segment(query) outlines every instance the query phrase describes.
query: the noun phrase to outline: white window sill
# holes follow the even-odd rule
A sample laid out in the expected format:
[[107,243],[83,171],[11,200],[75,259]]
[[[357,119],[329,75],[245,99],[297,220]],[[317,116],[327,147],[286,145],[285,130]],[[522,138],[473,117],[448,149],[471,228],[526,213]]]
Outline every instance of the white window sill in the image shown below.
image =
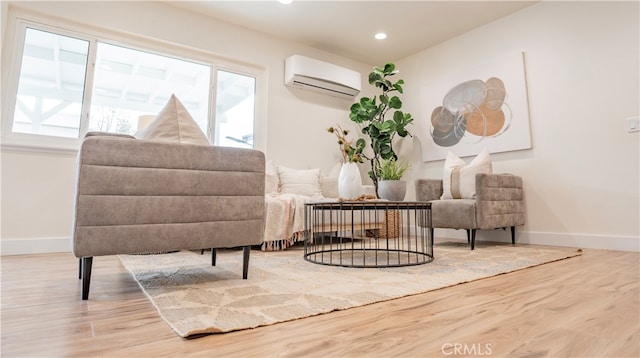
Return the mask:
[[1,138],[1,147],[2,151],[8,150],[13,151],[56,153],[62,153],[77,154],[81,143],[79,139],[55,137],[38,135],[22,134],[12,133]]

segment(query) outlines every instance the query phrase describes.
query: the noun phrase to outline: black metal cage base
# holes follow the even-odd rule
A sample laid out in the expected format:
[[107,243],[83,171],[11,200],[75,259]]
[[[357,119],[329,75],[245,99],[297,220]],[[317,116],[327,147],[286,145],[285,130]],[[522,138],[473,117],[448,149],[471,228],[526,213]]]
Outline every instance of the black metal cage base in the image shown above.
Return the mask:
[[351,202],[320,202],[305,204],[305,227],[304,256],[307,261],[327,265],[364,268],[371,267],[395,267],[425,264],[433,261],[433,240],[430,229],[431,223],[431,204],[424,202],[355,201]]

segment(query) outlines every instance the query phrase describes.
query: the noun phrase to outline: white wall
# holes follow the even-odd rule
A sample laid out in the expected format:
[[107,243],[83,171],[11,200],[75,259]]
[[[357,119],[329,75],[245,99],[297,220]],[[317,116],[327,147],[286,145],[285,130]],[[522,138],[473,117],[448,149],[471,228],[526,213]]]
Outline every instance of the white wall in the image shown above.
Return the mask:
[[[266,156],[277,164],[298,168],[318,168],[329,170],[341,157],[333,137],[325,129],[337,122],[349,125],[348,110],[353,102],[284,86],[284,59],[291,54],[300,54],[337,64],[367,74],[372,66],[223,23],[157,2],[10,2],[9,12],[16,8],[52,15],[68,23],[90,25],[102,30],[115,31],[164,41],[207,51],[215,55],[266,68],[268,76],[267,131]],[[69,250],[72,220],[75,154],[20,152],[4,148],[2,152],[1,197],[1,237],[3,254]],[[11,44],[10,40],[2,44],[3,60]],[[3,21],[6,14],[6,7],[3,1]],[[2,72],[5,76],[9,68],[4,67]],[[3,66],[7,66],[9,61],[3,61]],[[10,28],[3,27],[3,34]],[[5,25],[13,26],[9,20]]]
[[[533,149],[516,152],[493,154],[494,171],[515,173],[524,177],[527,205],[527,223],[519,234],[522,242],[632,250],[639,251],[640,226],[639,133],[628,133],[624,118],[640,115],[639,2],[542,2],[495,22],[396,62],[405,80],[405,108],[423,122],[430,118],[419,97],[421,86],[457,68],[469,67],[473,62],[490,59],[500,54],[518,51],[526,51]],[[443,161],[422,163],[419,142],[413,149],[413,177],[441,178]],[[485,237],[508,239],[508,233],[484,233]],[[463,233],[447,230],[438,234],[462,237]]]

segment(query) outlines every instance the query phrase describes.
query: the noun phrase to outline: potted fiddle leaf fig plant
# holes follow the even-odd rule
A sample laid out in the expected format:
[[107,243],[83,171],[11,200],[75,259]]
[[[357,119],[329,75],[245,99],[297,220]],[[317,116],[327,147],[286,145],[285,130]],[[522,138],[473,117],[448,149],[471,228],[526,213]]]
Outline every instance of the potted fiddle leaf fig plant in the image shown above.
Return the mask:
[[380,177],[380,171],[383,161],[392,159],[397,161],[398,157],[393,148],[394,137],[405,137],[411,135],[406,127],[413,122],[412,114],[401,112],[402,102],[398,95],[403,93],[404,80],[400,79],[394,82],[389,79],[398,73],[393,63],[388,63],[382,68],[375,66],[368,77],[369,84],[374,86],[382,92],[378,95],[373,97],[363,97],[350,107],[350,119],[362,126],[362,133],[369,137],[370,143],[373,154],[363,154],[362,157],[370,162],[371,168],[368,174],[372,180],[376,191],[376,196],[380,197],[378,192]]

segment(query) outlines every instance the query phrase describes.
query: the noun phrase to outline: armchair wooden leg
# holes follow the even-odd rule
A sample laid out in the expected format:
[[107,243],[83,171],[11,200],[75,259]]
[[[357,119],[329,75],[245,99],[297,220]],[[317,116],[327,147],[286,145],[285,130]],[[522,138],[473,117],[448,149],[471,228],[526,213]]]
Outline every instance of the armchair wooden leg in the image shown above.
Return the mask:
[[217,253],[215,248],[210,249],[212,250],[212,266],[215,266],[216,264],[216,259]]
[[243,279],[247,279],[248,275],[248,270],[251,247],[250,245],[249,245],[243,247]]
[[511,229],[511,233],[512,245],[515,245],[515,226],[512,226]]
[[472,229],[470,230],[471,236],[470,234],[471,238],[470,240],[471,242],[471,250],[474,250],[475,246],[475,241],[476,229]]
[[83,257],[81,262],[82,274],[81,272],[82,280],[82,300],[88,300],[89,291],[91,274],[92,265],[92,261],[93,257]]
[[430,229],[429,227],[429,232],[432,245],[435,240],[434,233],[434,229],[432,226]]

